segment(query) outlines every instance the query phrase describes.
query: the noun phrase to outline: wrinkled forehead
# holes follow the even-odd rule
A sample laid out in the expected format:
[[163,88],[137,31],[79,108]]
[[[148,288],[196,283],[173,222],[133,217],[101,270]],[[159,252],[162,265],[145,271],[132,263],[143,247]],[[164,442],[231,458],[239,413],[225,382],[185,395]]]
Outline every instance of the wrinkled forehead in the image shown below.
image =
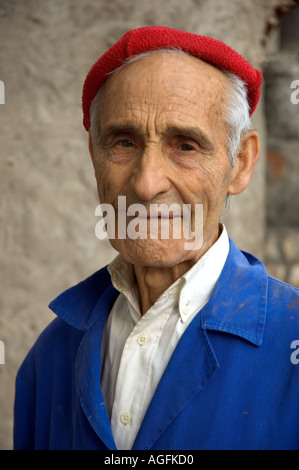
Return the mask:
[[187,54],[179,54],[163,52],[156,52],[136,57],[131,61],[118,69],[111,74],[102,88],[102,112],[104,109],[104,120],[114,114],[116,119],[129,106],[134,113],[134,107],[141,106],[145,110],[155,106],[168,115],[168,117],[172,115],[184,119],[184,115],[192,114],[200,119],[206,118],[212,126],[222,116],[223,108],[226,104],[229,87],[228,78],[222,71],[210,64]]

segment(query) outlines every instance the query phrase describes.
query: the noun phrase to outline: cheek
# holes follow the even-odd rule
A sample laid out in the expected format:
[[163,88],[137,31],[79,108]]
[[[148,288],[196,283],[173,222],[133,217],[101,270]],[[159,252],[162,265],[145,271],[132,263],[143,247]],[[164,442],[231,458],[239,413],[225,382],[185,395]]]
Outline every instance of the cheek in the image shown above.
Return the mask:
[[224,174],[224,170],[211,165],[205,164],[206,165],[201,165],[193,171],[191,175],[188,171],[186,175],[180,173],[180,178],[176,181],[179,181],[180,188],[179,190],[183,198],[186,203],[204,203],[209,200],[217,200],[222,192],[225,191],[224,186],[226,186]]
[[97,183],[98,191],[101,203],[109,202],[109,194],[113,189],[113,183],[112,172],[106,159],[99,155],[96,161],[95,168],[95,174]]
[[99,157],[95,169],[98,191],[101,203],[114,203],[118,196],[122,194],[125,186],[128,179],[128,174],[129,168],[122,165],[117,165],[112,162],[104,155],[99,155]]

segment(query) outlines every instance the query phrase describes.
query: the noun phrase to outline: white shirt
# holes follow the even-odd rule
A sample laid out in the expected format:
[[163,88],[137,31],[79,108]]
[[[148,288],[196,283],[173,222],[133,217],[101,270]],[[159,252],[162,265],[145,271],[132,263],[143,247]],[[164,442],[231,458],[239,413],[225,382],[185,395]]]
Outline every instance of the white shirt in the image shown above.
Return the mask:
[[116,445],[119,450],[126,450],[131,449],[154,392],[181,336],[194,317],[208,301],[225,263],[229,249],[229,242],[226,230],[224,226],[219,238],[211,248],[180,278],[163,293],[143,316],[140,312],[137,287],[134,283],[133,266],[126,262],[119,254],[108,267],[114,287],[120,291],[108,318],[104,331],[102,347],[102,364],[101,385]]

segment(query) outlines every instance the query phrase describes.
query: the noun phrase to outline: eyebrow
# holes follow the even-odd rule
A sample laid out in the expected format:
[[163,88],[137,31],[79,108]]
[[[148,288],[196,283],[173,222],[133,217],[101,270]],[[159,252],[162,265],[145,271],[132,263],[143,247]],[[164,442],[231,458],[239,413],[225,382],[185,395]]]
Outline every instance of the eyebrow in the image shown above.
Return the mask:
[[113,137],[122,134],[136,134],[140,135],[144,133],[141,132],[141,128],[131,124],[112,124],[105,127],[104,126],[103,135],[106,137]]
[[199,127],[191,127],[171,126],[166,129],[165,135],[176,135],[192,139],[199,143],[206,151],[210,152],[214,152],[218,149],[215,141],[210,139]]

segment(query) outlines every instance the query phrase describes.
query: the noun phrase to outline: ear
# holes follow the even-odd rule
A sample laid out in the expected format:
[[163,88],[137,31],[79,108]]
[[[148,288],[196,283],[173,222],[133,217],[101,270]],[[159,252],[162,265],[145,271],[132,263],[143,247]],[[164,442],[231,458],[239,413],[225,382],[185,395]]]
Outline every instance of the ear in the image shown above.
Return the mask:
[[259,156],[259,139],[258,134],[254,131],[249,131],[242,135],[239,153],[232,171],[231,177],[231,181],[228,189],[228,193],[232,195],[238,194],[245,190],[248,185]]

